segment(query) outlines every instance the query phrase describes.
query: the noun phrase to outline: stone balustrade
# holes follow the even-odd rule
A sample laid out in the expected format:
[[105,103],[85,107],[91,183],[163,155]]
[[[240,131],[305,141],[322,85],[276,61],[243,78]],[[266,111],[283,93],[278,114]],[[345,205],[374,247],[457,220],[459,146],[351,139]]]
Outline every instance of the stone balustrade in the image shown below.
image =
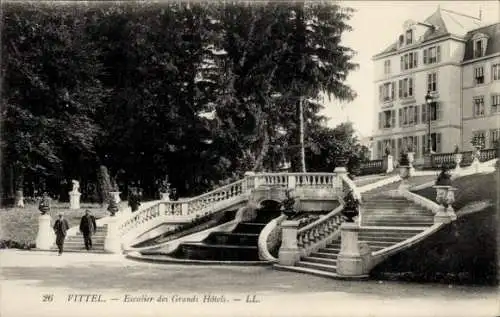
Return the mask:
[[[221,187],[207,193],[192,198],[182,199],[175,201],[161,201],[154,205],[131,214],[121,214],[119,221],[115,221],[117,228],[115,232],[121,236],[123,236],[138,229],[145,230],[173,218],[185,221],[200,215],[211,213],[236,203],[248,200],[250,194],[256,189],[271,188],[284,188],[302,189],[301,196],[306,198],[309,196],[314,199],[318,198],[317,196],[331,195],[341,191],[342,187],[342,182],[338,175],[330,173],[255,173],[248,172],[243,179]],[[322,189],[330,189],[323,193]]]
[[302,228],[297,231],[297,244],[299,248],[303,249],[307,249],[317,243],[323,240],[327,237],[333,232],[339,229],[340,224],[343,222],[343,218],[340,212],[343,208],[338,208],[333,211],[325,216],[314,222]]
[[360,166],[360,175],[380,174],[385,172],[384,167],[384,160],[380,159],[378,160],[372,160],[368,162],[361,163]]
[[[438,167],[445,166],[453,169],[456,165],[456,160],[455,153],[439,153],[432,155],[432,166],[437,168]],[[497,153],[496,149],[483,149],[479,151],[479,156],[478,158],[480,162],[483,162],[497,158]],[[467,166],[471,164],[474,158],[474,151],[467,151],[459,153],[462,154],[461,163],[462,166]]]

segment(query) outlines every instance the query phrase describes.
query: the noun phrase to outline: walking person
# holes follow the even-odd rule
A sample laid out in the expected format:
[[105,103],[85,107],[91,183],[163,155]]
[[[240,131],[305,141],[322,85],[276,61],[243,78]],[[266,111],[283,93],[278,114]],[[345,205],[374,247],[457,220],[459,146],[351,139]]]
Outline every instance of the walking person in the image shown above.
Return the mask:
[[92,214],[91,215],[89,209],[85,210],[85,214],[81,219],[79,228],[81,233],[83,234],[85,247],[88,250],[92,249],[92,235],[95,234],[97,228],[95,218]]
[[58,218],[55,222],[53,228],[55,232],[56,236],[56,244],[59,250],[58,255],[62,255],[64,246],[64,242],[69,225],[66,219],[63,218],[63,214],[59,212]]

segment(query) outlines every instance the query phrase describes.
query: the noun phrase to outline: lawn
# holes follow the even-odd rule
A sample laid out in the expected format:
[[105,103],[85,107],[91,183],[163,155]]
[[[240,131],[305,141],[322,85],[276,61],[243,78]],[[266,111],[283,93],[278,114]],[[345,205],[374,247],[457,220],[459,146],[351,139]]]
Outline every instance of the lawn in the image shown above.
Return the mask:
[[[472,203],[481,201],[490,203],[487,207],[475,213],[465,214],[456,221],[443,227],[437,232],[420,243],[395,255],[375,268],[371,273],[373,277],[380,279],[391,279],[424,282],[431,282],[477,284],[497,284],[497,230],[498,218],[495,206],[497,202],[497,185],[494,174],[478,174],[455,179],[452,185],[458,189],[456,193],[456,201],[453,205],[456,211]],[[431,200],[435,201],[435,189],[427,188],[414,192]]]
[[[40,214],[37,204],[25,204],[25,208],[4,208],[0,209],[0,248],[7,246],[24,248],[31,246],[35,243],[38,227],[38,218]],[[54,221],[59,212],[63,212],[71,227],[78,225],[85,209],[89,209],[96,218],[98,219],[108,215],[106,210],[107,206],[102,207],[98,204],[82,204],[80,210],[69,210],[69,203],[51,202],[51,209],[49,213]],[[122,202],[120,207],[124,208],[127,202]]]

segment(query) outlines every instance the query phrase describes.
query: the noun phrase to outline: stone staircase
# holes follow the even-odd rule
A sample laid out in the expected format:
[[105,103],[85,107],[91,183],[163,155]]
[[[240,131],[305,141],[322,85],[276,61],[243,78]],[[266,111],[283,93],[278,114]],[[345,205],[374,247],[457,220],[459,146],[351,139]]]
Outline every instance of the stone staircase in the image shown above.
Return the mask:
[[[77,232],[76,235],[67,236],[64,245],[64,252],[80,252],[101,253],[105,253],[104,247],[104,243],[107,232],[107,226],[98,226],[95,233],[92,237],[92,241],[93,249],[89,251],[86,250],[85,247],[83,236],[81,232]],[[55,243],[51,250],[58,251],[57,247]]]
[[[362,224],[358,236],[359,243],[366,243],[369,247],[371,252],[375,252],[392,246],[410,238],[422,232],[427,228],[433,225],[433,213],[403,198],[397,197],[390,197],[383,194],[373,195],[364,198],[362,220]],[[325,276],[337,277],[337,261],[341,246],[340,238],[331,242],[324,247],[319,249],[308,256],[301,258],[293,270]]]

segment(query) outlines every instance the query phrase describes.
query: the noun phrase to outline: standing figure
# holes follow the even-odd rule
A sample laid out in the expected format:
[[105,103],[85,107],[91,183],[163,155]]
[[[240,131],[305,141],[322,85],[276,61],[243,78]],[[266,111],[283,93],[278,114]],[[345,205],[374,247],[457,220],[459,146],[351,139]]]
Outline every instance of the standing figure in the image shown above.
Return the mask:
[[172,188],[172,189],[169,195],[169,199],[172,201],[177,201],[179,198],[179,194],[178,196],[177,190],[176,188]]
[[85,214],[81,219],[79,228],[81,233],[82,233],[84,238],[85,248],[88,250],[92,249],[92,234],[95,234],[97,226],[96,225],[95,216],[91,215],[89,209],[85,210]]
[[58,251],[59,256],[62,255],[63,251],[64,242],[69,225],[66,219],[63,218],[63,214],[59,212],[58,218],[55,222],[53,228],[55,232],[56,236],[56,244],[58,248],[59,252]]

